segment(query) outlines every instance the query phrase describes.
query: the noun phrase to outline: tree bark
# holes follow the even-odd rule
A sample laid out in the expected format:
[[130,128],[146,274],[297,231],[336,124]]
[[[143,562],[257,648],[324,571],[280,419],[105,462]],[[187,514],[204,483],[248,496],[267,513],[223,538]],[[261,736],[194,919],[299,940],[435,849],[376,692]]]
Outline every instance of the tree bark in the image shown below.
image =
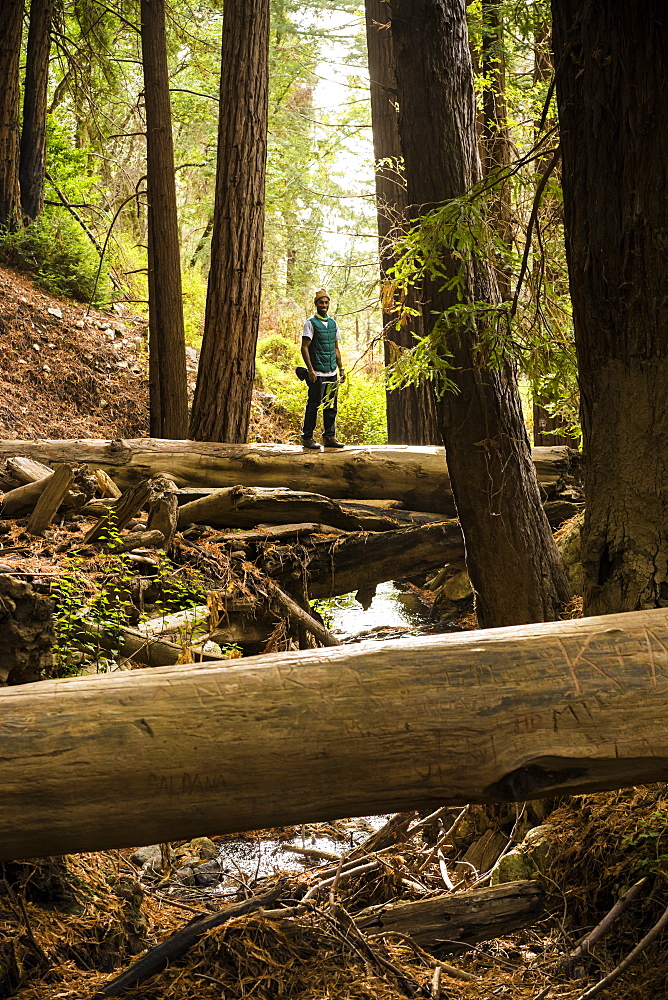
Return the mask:
[[[561,416],[550,414],[543,404],[549,401],[536,395],[533,402],[533,446],[557,446],[564,445],[574,448],[579,447],[579,438],[566,433],[564,420]],[[538,23],[535,30],[533,85],[549,80],[554,70],[548,47],[551,36],[551,24],[545,20]],[[534,255],[533,272],[533,294],[537,304],[539,295],[545,293],[542,287],[546,278],[551,283],[560,282],[561,272],[550,265],[550,255],[539,245]],[[552,220],[552,226],[558,219],[563,226],[562,204],[544,190],[535,229],[537,233],[546,218]],[[550,156],[546,154],[540,157],[535,163],[537,187],[549,166]],[[537,142],[541,137],[541,121],[536,119],[534,126],[534,138]],[[548,118],[546,125],[555,123]],[[557,165],[555,173],[560,169]]]
[[188,406],[179,235],[178,229],[166,40],[164,0],[141,0],[141,32],[146,118],[149,267],[148,271],[150,348],[150,423],[152,436],[163,438],[185,437],[188,429]]
[[19,179],[19,105],[20,99],[19,66],[24,5],[23,0],[4,0],[0,5],[0,228],[15,229],[21,225],[21,197]]
[[[388,299],[392,299],[389,272],[396,262],[395,241],[405,230],[408,222],[408,204],[396,105],[396,83],[388,4],[382,0],[365,0],[366,33],[370,79],[370,91],[380,263],[380,277],[382,293],[385,365],[392,365],[398,349],[409,349],[415,346],[417,337],[423,336],[422,315],[407,318],[396,330],[397,314],[390,309]],[[388,442],[392,444],[442,444],[433,385],[425,379],[421,384],[386,392]],[[420,307],[412,296],[407,305]]]
[[[114,441],[96,440],[24,441],[0,440],[0,458],[23,455],[51,464],[60,461],[76,461],[103,468],[123,487],[165,472],[172,474],[180,485],[214,487],[223,482],[252,486],[275,486],[301,490],[306,481],[313,490],[332,498],[358,500],[394,498],[401,501],[409,510],[438,512],[450,517],[456,516],[443,448],[370,446],[346,449],[336,454],[306,454],[296,445],[228,445],[212,442],[194,442],[131,439]],[[539,481],[549,500],[556,500],[563,485],[572,486],[577,482],[579,457],[565,448],[537,448],[532,454]]]
[[[453,492],[466,543],[468,572],[476,595],[476,609],[481,625],[497,625],[554,619],[569,594],[565,572],[541,506],[539,490],[521,410],[514,367],[504,360],[498,368],[487,367],[478,329],[463,326],[452,335],[436,322],[436,334],[451,353],[449,376],[459,391],[445,393],[442,403],[442,428]],[[416,221],[427,210],[463,194],[481,178],[477,147],[473,85],[464,0],[446,4],[444,0],[392,0],[393,31],[400,110],[400,128],[410,199]],[[469,266],[447,258],[443,261],[450,277],[465,266],[466,301],[498,302],[498,292],[488,264],[478,256]],[[455,291],[443,287],[443,278],[424,278],[425,309],[438,315],[460,302]],[[425,137],[429,137],[429,155],[425,155]]]
[[566,792],[585,793],[668,778],[668,627],[663,609],[633,614],[333,648],[232,661],[47,681],[5,689],[0,695],[0,860],[93,850],[328,819],[472,802],[521,800]]
[[611,0],[593,7],[581,0],[553,3],[553,34],[563,154],[564,217],[579,374],[584,450],[586,508],[582,544],[585,608],[598,614],[668,605],[668,411],[665,405],[668,389],[668,257],[665,250],[668,227],[668,132],[660,123],[668,119],[668,23],[663,0],[653,0],[641,6]]
[[189,435],[195,440],[245,442],[248,431],[260,310],[267,137],[269,0],[258,0],[250,6],[245,0],[226,0],[223,25],[217,177],[209,279],[204,335]]
[[53,0],[31,0],[24,86],[23,115],[22,129],[20,142],[19,175],[23,216],[28,223],[34,221],[41,212],[43,207],[46,164],[46,128],[47,98]]
[[[503,23],[499,0],[482,0],[482,72],[486,82],[483,92],[483,125],[481,139],[483,158],[482,164],[484,176],[491,179],[496,178],[496,186],[490,193],[491,221],[502,241],[510,248],[512,237],[512,214],[510,181],[498,178],[510,162],[510,151],[506,107],[505,55],[503,37]],[[496,277],[502,300],[512,299],[510,270],[506,265],[496,267]]]

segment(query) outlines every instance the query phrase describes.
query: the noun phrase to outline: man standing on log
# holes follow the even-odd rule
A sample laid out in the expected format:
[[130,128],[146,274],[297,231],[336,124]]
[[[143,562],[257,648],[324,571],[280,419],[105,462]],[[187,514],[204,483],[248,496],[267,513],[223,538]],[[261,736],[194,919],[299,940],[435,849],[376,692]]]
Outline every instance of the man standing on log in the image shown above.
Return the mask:
[[339,347],[339,336],[336,321],[328,315],[330,299],[325,289],[320,289],[315,296],[316,313],[305,323],[302,334],[301,353],[307,369],[297,369],[297,374],[306,380],[308,385],[308,395],[302,430],[302,443],[305,448],[320,450],[320,446],[313,437],[317,421],[319,408],[323,406],[323,443],[325,448],[343,448],[343,444],[337,440],[335,426],[337,411],[338,384],[343,384],[346,378]]

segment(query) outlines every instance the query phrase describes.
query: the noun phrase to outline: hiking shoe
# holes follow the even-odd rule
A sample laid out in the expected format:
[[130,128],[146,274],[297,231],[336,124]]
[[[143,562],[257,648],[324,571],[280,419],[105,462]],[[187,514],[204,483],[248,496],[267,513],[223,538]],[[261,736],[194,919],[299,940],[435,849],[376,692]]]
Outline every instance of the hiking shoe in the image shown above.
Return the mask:
[[313,450],[321,451],[321,446],[312,438],[302,438],[302,447]]
[[345,445],[337,440],[335,437],[323,437],[323,444],[325,448],[335,448],[339,449],[345,447]]
[[298,379],[305,381],[307,378],[308,372],[307,368],[302,366],[295,367],[295,373]]

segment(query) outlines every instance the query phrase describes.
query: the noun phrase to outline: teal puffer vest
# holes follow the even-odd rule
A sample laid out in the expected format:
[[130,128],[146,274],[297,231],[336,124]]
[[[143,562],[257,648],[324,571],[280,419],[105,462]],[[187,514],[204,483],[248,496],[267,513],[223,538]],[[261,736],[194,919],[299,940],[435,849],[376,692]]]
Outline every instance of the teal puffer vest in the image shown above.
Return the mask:
[[337,366],[336,353],[336,343],[337,325],[335,320],[330,317],[323,319],[317,315],[310,317],[310,321],[314,329],[314,335],[309,346],[309,352],[313,369],[325,373],[336,371]]

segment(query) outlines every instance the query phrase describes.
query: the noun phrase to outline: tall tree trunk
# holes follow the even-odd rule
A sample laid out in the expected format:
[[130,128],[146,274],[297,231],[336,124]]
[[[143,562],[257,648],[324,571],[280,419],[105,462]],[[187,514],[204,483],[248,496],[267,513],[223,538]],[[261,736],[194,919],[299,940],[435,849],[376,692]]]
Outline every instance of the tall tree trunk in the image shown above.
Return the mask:
[[185,438],[188,430],[187,382],[179,239],[174,172],[174,160],[166,44],[164,0],[141,0],[141,32],[146,113],[149,273],[150,423],[151,436],[162,438]]
[[563,159],[564,219],[579,373],[584,451],[586,510],[582,543],[585,613],[596,614],[668,605],[668,241],[668,129],[668,21],[664,0],[651,0],[641,5],[609,0],[592,5],[584,0],[553,0],[553,36]]
[[46,117],[53,0],[31,0],[24,89],[22,130],[20,144],[19,175],[21,194],[21,202],[24,219],[29,222],[34,221],[42,211],[43,205],[46,164]]
[[[506,109],[505,56],[503,44],[503,26],[499,0],[482,0],[482,71],[486,82],[483,93],[483,124],[481,140],[484,177],[498,177],[510,161],[510,148]],[[511,220],[512,214],[510,181],[506,178],[497,180],[497,186],[493,189],[490,200],[491,220],[501,240],[509,247],[512,239]],[[497,281],[502,300],[511,299],[511,275],[508,267],[503,264],[497,267]]]
[[19,102],[20,98],[19,65],[24,4],[22,0],[3,0],[0,4],[0,227],[13,229],[20,225],[21,215],[21,200],[18,168],[19,164]]
[[[544,405],[548,400],[542,397],[535,397],[533,403],[533,442],[536,447],[565,445],[576,449],[579,444],[579,438],[567,433],[565,429],[565,421],[560,415],[551,415]],[[533,81],[534,85],[548,80],[553,72],[553,67],[548,48],[551,31],[550,23],[546,20],[537,26],[535,34]],[[534,255],[533,277],[534,295],[538,297],[538,290],[542,281],[541,272],[552,282],[557,277],[553,270],[550,274],[549,258],[541,263],[540,256]],[[539,215],[535,226],[540,226],[542,216],[548,215],[564,220],[560,205],[555,204],[556,199],[544,192]],[[535,166],[538,181],[545,174],[550,158],[547,154],[538,159]],[[540,122],[536,120],[534,128],[534,137],[537,142],[540,137]]]
[[[388,18],[389,8],[385,0],[366,0],[366,29],[370,82],[372,127],[374,148],[381,287],[387,287],[389,270],[396,262],[394,240],[406,226],[408,201],[402,166],[402,155],[396,104],[396,85],[392,39]],[[386,392],[388,442],[398,444],[442,444],[435,395],[431,383],[425,381],[420,384]],[[397,316],[386,307],[383,311],[384,355],[386,367],[394,362],[397,349],[415,347],[415,337],[423,335],[422,315],[412,317],[397,331],[396,326]],[[407,304],[415,307],[414,301]]]
[[252,5],[242,0],[226,0],[223,24],[218,153],[214,221],[204,335],[190,430],[192,439],[237,443],[246,441],[250,413],[260,308],[264,218],[268,99],[269,0],[258,0]]
[[[554,619],[569,593],[565,574],[540,503],[540,495],[521,410],[514,369],[506,362],[498,370],[486,366],[476,332],[467,327],[453,333],[440,329],[452,354],[450,376],[459,390],[444,394],[442,409],[442,428],[453,491],[466,544],[468,569],[476,595],[476,609],[482,626],[495,626]],[[465,0],[392,0],[392,22],[400,113],[399,125],[406,166],[409,199],[416,217],[424,210],[464,194],[481,176],[477,146],[472,66],[468,45]],[[500,299],[489,263],[477,258],[465,274],[468,299],[494,303]],[[444,281],[426,278],[423,289],[427,309],[439,314],[458,302],[454,292],[443,288]],[[452,259],[445,261],[451,275],[463,265]]]

